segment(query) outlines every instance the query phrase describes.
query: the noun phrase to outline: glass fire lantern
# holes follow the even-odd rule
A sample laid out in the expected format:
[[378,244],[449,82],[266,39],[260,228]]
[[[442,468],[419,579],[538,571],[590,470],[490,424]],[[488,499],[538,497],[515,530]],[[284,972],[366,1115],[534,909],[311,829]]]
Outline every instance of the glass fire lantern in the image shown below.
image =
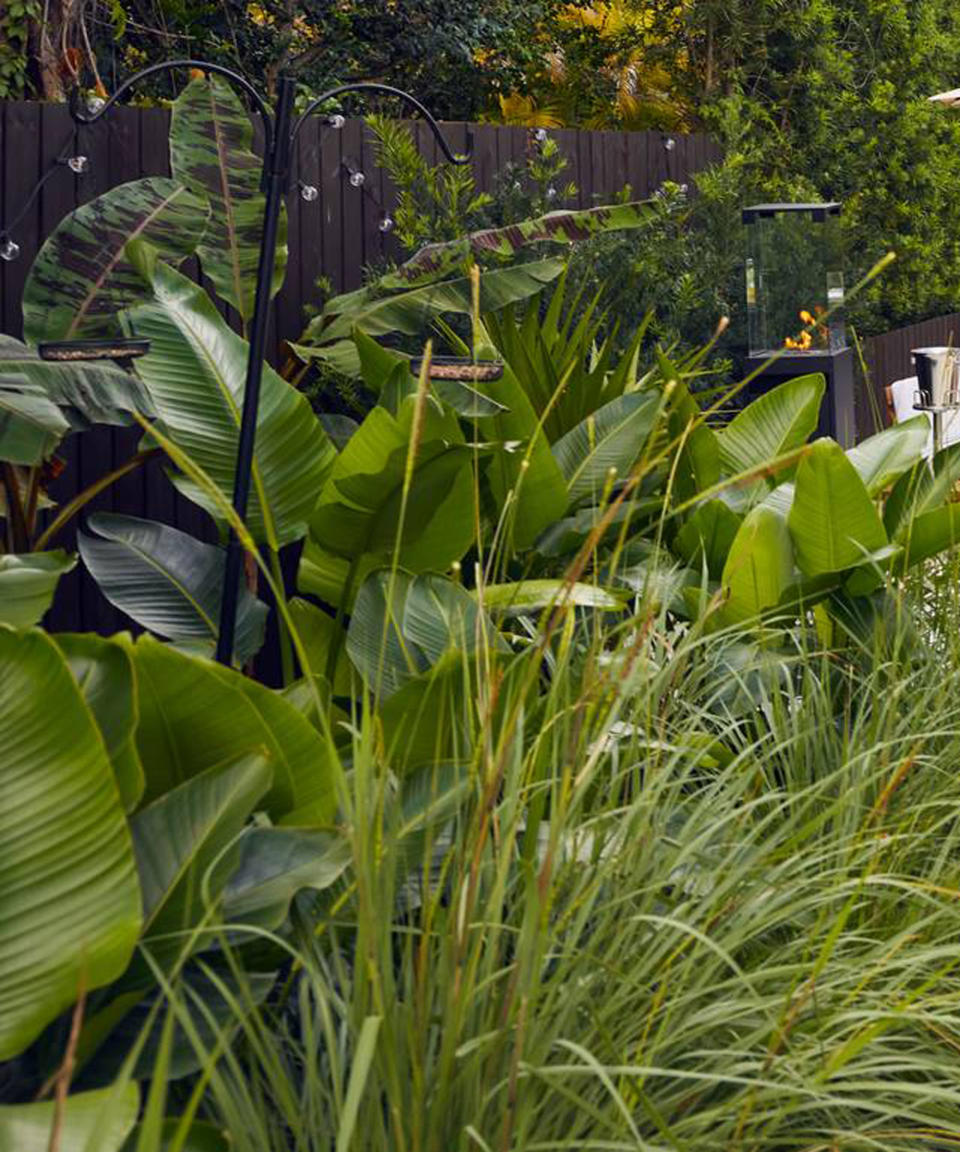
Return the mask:
[[840,220],[841,204],[835,202],[758,204],[742,209],[747,235],[745,283],[751,368],[759,368],[775,354],[778,358],[762,371],[755,391],[764,391],[790,377],[822,371],[828,384],[819,431],[846,444],[855,442],[852,351],[848,350],[845,315],[845,287]]

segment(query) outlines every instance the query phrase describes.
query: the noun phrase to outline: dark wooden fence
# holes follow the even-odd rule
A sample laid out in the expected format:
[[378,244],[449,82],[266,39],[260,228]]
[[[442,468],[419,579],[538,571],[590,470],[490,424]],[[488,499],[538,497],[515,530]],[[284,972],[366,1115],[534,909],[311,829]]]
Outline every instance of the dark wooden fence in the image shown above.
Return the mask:
[[[0,231],[6,228],[20,249],[18,259],[0,263],[0,331],[21,335],[21,295],[27,272],[43,241],[68,212],[120,183],[169,172],[167,141],[169,114],[166,110],[118,108],[96,125],[77,129],[64,106],[14,102],[0,104]],[[394,203],[393,188],[375,164],[371,136],[361,120],[348,120],[339,131],[315,119],[301,132],[293,164],[293,180],[316,188],[320,195],[310,202],[295,194],[289,197],[289,259],[285,284],[275,303],[269,338],[274,359],[283,340],[298,337],[306,309],[316,298],[316,278],[326,276],[339,291],[360,287],[364,268],[399,255],[395,237],[380,230],[381,219]],[[610,201],[629,183],[636,198],[649,197],[666,179],[682,182],[720,158],[720,148],[705,135],[561,131],[552,132],[569,164],[561,179],[578,185],[577,208]],[[178,496],[156,463],[114,484],[88,507],[158,519],[204,539],[211,539],[211,523],[202,511]],[[138,441],[137,432],[103,429],[70,438],[61,452],[68,466],[51,493],[62,503],[129,457]],[[508,163],[521,161],[533,142],[528,129],[450,122],[442,127],[453,147],[463,152],[470,140],[478,188],[490,191]],[[62,581],[48,624],[58,630],[90,630],[108,634],[129,625],[102,597],[94,583],[80,570]],[[413,126],[421,152],[434,163],[439,159],[437,144],[423,124]],[[57,158],[87,156],[87,170],[79,176]],[[51,173],[15,228],[11,228],[46,173]],[[350,174],[364,172],[362,189],[351,185]],[[73,528],[58,543],[75,548]]]
[[960,342],[960,313],[953,313],[865,339],[862,346],[863,357],[867,371],[866,379],[861,372],[861,387],[859,391],[857,421],[861,436],[868,434],[876,428],[878,419],[885,420],[885,388],[897,380],[914,375],[910,352],[917,348],[936,346],[958,346]]

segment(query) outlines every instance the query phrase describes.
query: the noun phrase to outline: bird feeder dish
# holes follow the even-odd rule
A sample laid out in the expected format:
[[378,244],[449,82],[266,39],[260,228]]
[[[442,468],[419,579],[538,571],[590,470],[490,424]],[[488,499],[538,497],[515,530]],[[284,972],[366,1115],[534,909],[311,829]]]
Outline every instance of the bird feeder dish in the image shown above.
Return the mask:
[[150,344],[149,340],[131,339],[98,339],[70,341],[46,342],[38,344],[38,354],[41,360],[61,362],[88,362],[108,360],[129,360],[142,357],[150,351]]
[[[432,357],[429,363],[429,380],[449,380],[473,383],[479,383],[498,380],[503,377],[504,365],[500,362],[476,362],[467,358],[449,357]],[[422,369],[423,358],[416,358],[411,361],[410,367],[413,375],[419,375]]]

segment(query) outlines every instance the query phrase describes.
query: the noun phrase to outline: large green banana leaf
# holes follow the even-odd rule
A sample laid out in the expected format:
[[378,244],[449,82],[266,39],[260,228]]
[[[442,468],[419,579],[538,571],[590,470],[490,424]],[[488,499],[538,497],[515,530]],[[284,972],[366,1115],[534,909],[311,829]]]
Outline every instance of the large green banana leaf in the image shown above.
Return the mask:
[[[36,465],[51,455],[70,426],[60,411],[43,392],[24,376],[8,375],[4,372],[0,379],[0,461],[29,466]],[[4,367],[0,361],[0,372]]]
[[725,622],[738,622],[755,619],[765,610],[775,607],[792,582],[794,574],[793,545],[784,519],[771,509],[759,505],[751,511],[743,521],[731,546],[723,571],[722,584],[726,597],[722,617]]
[[127,246],[131,240],[145,241],[164,259],[176,264],[194,252],[206,228],[210,205],[174,179],[152,177],[116,187],[67,216],[43,245],[29,273],[23,296],[24,334],[29,343],[119,334],[119,312],[150,296],[141,276],[129,257]]
[[290,823],[290,814],[294,812],[297,825],[325,824],[334,818],[336,807],[336,787],[335,766],[331,759],[332,753],[319,733],[304,715],[279,692],[268,688],[251,678],[239,675],[214,664],[212,669],[222,682],[238,689],[257,713],[263,728],[262,744],[268,752],[273,773],[272,785],[263,805],[277,818],[283,817]]
[[140,801],[144,788],[143,770],[136,745],[136,733],[138,714],[133,665],[128,647],[92,634],[58,634],[53,638],[66,659],[71,672],[100,731],[115,774],[125,811],[132,811]]
[[570,503],[575,504],[589,496],[599,499],[613,469],[614,478],[625,479],[639,456],[654,425],[661,403],[660,393],[652,392],[632,393],[613,400],[585,418],[552,446],[552,451],[566,479]]
[[[207,198],[212,210],[207,230],[197,250],[205,275],[211,280],[218,295],[234,306],[244,321],[252,319],[265,200],[260,181],[262,162],[253,150],[253,124],[237,95],[226,81],[213,75],[192,80],[174,103],[170,131],[171,172],[178,181]],[[286,265],[286,211],[282,207],[271,291],[276,294],[282,284]]]
[[[89,533],[78,534],[78,545],[82,559],[106,598],[140,625],[171,641],[208,644],[212,652],[218,636],[225,557],[224,549],[200,541],[168,525],[117,514],[95,513],[88,520]],[[241,592],[236,621],[235,655],[241,665],[256,654],[263,642],[268,607],[244,587]]]
[[331,681],[332,693],[337,696],[350,696],[352,689],[352,669],[346,650],[343,626],[334,617],[303,598],[295,597],[290,600],[288,605],[294,625],[305,648],[314,674],[326,675],[332,649],[338,649]]
[[790,380],[763,394],[741,411],[719,434],[721,458],[725,469],[733,475],[748,471],[789,452],[805,443],[816,429],[826,381],[822,374],[811,374]]
[[577,210],[560,210],[503,227],[481,230],[452,241],[427,245],[397,269],[380,280],[381,287],[390,289],[401,288],[429,282],[454,270],[472,256],[492,255],[507,258],[512,257],[524,247],[538,242],[554,242],[568,245],[604,232],[632,229],[643,226],[651,216],[650,202],[637,201],[628,203]]
[[[427,332],[434,317],[449,314],[469,315],[472,311],[472,282],[468,276],[385,296],[380,293],[377,285],[329,301],[320,315],[309,324],[299,344],[292,346],[297,355],[306,360],[319,359],[334,362],[339,371],[355,376],[361,375],[360,361],[351,334],[357,328],[371,336],[380,336],[396,332],[414,336]],[[537,294],[544,286],[561,274],[565,263],[559,259],[550,259],[486,272],[480,277],[480,307],[483,312],[496,311]]]
[[870,495],[875,496],[881,493],[923,458],[929,436],[929,423],[923,414],[885,429],[847,450],[846,455],[863,481]]
[[292,898],[303,889],[323,890],[335,883],[351,863],[352,857],[349,839],[335,832],[289,828],[254,827],[247,830],[240,841],[238,863],[231,875],[224,892],[223,919],[229,923],[255,924],[268,929],[278,929],[286,918]]
[[672,406],[668,421],[670,439],[680,445],[674,480],[676,495],[681,499],[690,499],[707,490],[719,480],[721,471],[721,449],[718,434],[703,421],[701,410],[683,381],[680,371],[661,354],[658,358],[663,379],[673,383]]
[[146,779],[146,800],[154,800],[179,784],[219,764],[234,761],[252,749],[265,749],[275,778],[265,805],[273,818],[279,818],[295,807],[316,810],[319,820],[330,814],[331,768],[319,735],[301,713],[280,695],[228,670],[185,654],[144,635],[132,648],[138,688],[140,719],[136,737]]
[[[402,404],[399,420],[379,406],[373,409],[338,457],[310,522],[310,532],[299,572],[300,587],[334,605],[349,604],[361,580],[374,568],[390,562],[395,550],[415,401],[412,397]],[[422,433],[406,507],[398,563],[411,571],[443,570],[465,553],[474,536],[472,466],[474,452],[463,441],[455,420],[443,418],[429,405],[423,415]]]
[[[58,1152],[120,1152],[137,1119],[140,1097],[139,1086],[132,1082],[122,1087],[77,1093],[68,1096],[64,1110]],[[52,1100],[34,1103],[0,1106],[0,1152],[50,1152],[56,1105]]]
[[15,1056],[37,1037],[43,1028],[74,1002],[80,989],[93,990],[119,977],[130,959],[140,926],[141,908],[131,840],[114,774],[100,733],[63,658],[51,639],[37,631],[19,633],[0,627],[0,845],[0,888],[4,913],[0,920],[0,1060]]
[[797,564],[805,576],[814,577],[839,572],[864,563],[868,556],[885,548],[888,543],[886,531],[864,483],[854,466],[835,442],[824,439],[815,442],[798,466],[793,500],[788,519],[788,524],[796,552]]
[[[232,495],[249,345],[228,327],[203,289],[164,264],[145,260],[143,265],[152,277],[155,301],[130,311],[128,320],[137,333],[151,341],[151,353],[137,361],[137,370],[148,390],[165,434],[206,473],[229,502]],[[305,397],[265,364],[260,399],[253,478],[247,524],[254,538],[276,549],[303,536],[306,521],[335,458],[335,451]],[[217,518],[222,514],[214,498],[190,482],[181,481],[181,488]]]
[[55,551],[0,555],[0,624],[23,627],[38,623],[50,607],[60,578],[75,567],[76,558],[60,550]]
[[350,658],[367,683],[386,697],[439,662],[450,652],[473,653],[481,643],[504,650],[505,643],[489,619],[482,616],[475,598],[461,586],[446,578],[432,573],[415,576],[407,572],[382,569],[371,574],[359,590],[351,617],[347,642]]
[[[271,771],[266,755],[251,752],[228,764],[209,768],[160,797],[134,816],[131,827],[143,899],[144,921],[142,939],[152,956],[165,965],[179,956],[187,946],[191,930],[207,921],[231,871],[222,857],[233,846],[235,861],[236,841],[252,811],[271,786]],[[208,938],[201,934],[191,947],[206,946]],[[137,966],[137,970],[151,983],[148,968]],[[135,981],[138,972],[129,973],[127,983]]]
[[[83,430],[97,424],[122,425],[132,423],[131,412],[148,418],[154,415],[149,395],[137,376],[107,363],[90,363],[42,360],[36,351],[11,336],[0,334],[0,381],[16,377],[28,382],[30,395],[42,395],[57,408],[71,430]],[[0,459],[15,459],[4,451],[0,451]],[[2,415],[0,415],[0,433],[2,433]]]

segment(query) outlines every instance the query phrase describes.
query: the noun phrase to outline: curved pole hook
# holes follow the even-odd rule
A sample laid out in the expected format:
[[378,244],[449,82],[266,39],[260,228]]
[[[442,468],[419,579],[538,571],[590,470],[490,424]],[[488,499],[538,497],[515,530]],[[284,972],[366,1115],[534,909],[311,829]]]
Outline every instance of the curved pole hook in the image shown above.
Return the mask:
[[265,136],[265,154],[269,155],[272,144],[273,126],[270,109],[257,90],[240,74],[219,64],[190,58],[185,58],[155,64],[139,71],[122,83],[102,107],[92,114],[82,111],[79,104],[79,89],[75,87],[70,94],[70,110],[73,118],[78,124],[87,125],[95,123],[109,111],[117,101],[143,79],[150,75],[182,68],[191,68],[221,75],[244,91],[251,101],[262,120]]
[[357,82],[336,87],[313,99],[296,121],[291,132],[291,140],[295,139],[306,121],[321,105],[336,97],[350,92],[373,91],[388,94],[399,98],[418,112],[429,126],[438,142],[448,162],[455,165],[464,165],[470,163],[471,158],[470,151],[465,155],[457,155],[450,149],[437,122],[424,105],[409,93],[391,86],[372,82]]

